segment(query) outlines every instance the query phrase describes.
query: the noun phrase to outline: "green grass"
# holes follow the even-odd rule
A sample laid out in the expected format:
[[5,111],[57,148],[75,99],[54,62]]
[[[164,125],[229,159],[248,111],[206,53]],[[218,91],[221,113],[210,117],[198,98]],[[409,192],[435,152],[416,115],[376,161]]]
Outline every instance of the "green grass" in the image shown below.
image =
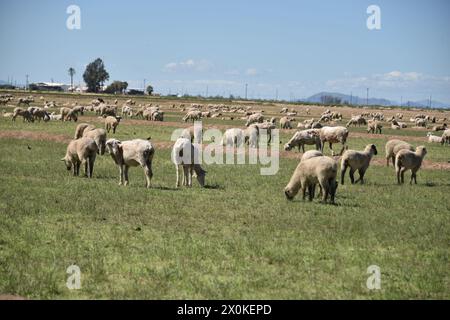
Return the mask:
[[[73,299],[87,298],[214,299],[288,299],[333,298],[372,299],[430,298],[445,299],[450,298],[449,259],[450,227],[450,171],[419,170],[417,186],[396,186],[393,168],[372,166],[366,175],[367,185],[340,185],[337,194],[337,206],[325,205],[318,202],[286,201],[283,189],[297,164],[297,160],[281,158],[279,174],[272,176],[260,176],[258,166],[230,165],[211,165],[206,168],[208,188],[174,189],[175,173],[168,149],[157,149],[154,162],[153,189],[145,190],[143,172],[138,168],[130,169],[130,187],[118,187],[118,170],[108,156],[98,157],[93,180],[72,177],[59,160],[65,153],[65,145],[49,141],[0,139],[0,255],[0,293],[17,294],[36,299],[62,298]],[[55,123],[30,125],[0,121],[0,130],[33,130],[72,135],[75,124]],[[147,134],[167,142],[172,127],[128,126],[119,127],[118,137],[125,138]],[[370,292],[366,287],[367,267],[374,264],[381,268],[382,290]],[[66,289],[67,267],[74,263],[82,269],[82,290]],[[449,151],[437,145],[430,150],[430,158],[445,158]],[[352,139],[350,147],[361,147],[370,141],[365,139]]]

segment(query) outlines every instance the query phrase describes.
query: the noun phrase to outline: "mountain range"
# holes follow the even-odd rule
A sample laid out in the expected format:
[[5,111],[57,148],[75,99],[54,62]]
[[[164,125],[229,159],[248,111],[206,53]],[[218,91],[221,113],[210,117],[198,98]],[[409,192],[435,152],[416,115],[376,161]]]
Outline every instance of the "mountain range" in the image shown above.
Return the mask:
[[[367,103],[366,98],[362,98],[357,96],[353,96],[340,93],[332,92],[320,92],[309,97],[304,101],[311,103],[321,103],[327,100],[333,104],[333,99],[338,100],[345,104],[353,104],[364,105]],[[423,108],[428,108],[430,104],[429,100],[411,101],[405,101],[401,103],[397,101],[390,100],[382,98],[368,98],[368,105],[393,106],[399,106]],[[431,100],[431,108],[449,108],[450,105],[439,101]]]

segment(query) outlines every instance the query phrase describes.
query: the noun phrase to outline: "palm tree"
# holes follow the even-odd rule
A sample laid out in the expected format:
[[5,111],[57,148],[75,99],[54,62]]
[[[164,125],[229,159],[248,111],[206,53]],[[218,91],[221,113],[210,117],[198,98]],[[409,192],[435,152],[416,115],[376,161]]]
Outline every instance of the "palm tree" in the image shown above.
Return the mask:
[[68,70],[68,72],[71,78],[71,90],[73,93],[73,76],[74,76],[76,72],[74,68],[70,67]]

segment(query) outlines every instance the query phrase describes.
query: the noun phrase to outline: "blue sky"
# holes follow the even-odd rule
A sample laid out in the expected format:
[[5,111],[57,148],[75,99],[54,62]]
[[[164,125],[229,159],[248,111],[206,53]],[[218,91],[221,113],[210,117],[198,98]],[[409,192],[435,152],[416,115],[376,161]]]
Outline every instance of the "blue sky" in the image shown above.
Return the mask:
[[[142,87],[144,78],[159,92],[205,94],[207,89],[210,95],[221,94],[243,95],[246,82],[250,98],[274,98],[277,91],[279,98],[302,98],[321,91],[336,91],[365,97],[365,88],[370,86],[370,96],[401,100],[416,100],[427,99],[431,93],[434,99],[450,103],[450,0],[407,0],[383,1],[376,0],[268,1],[244,0],[139,1],[135,0],[121,1],[1,0],[0,5],[0,79],[5,80],[12,76],[20,83],[24,83],[26,74],[30,74],[30,81],[70,82],[66,69],[73,66],[76,70],[75,82],[81,82],[85,65],[99,56],[103,59],[112,80],[125,80],[133,87]],[[381,30],[370,30],[366,27],[367,7],[373,3],[381,8]],[[67,8],[72,3],[81,8],[81,30],[66,29]]]

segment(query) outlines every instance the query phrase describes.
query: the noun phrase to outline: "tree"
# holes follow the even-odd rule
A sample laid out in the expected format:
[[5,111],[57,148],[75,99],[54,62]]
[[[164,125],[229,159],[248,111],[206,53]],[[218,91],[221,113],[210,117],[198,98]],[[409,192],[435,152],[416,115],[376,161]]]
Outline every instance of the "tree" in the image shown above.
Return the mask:
[[86,69],[83,75],[83,78],[88,88],[88,92],[99,92],[100,88],[105,81],[109,80],[109,75],[104,66],[103,61],[98,57],[96,60],[87,65]]
[[146,91],[149,95],[153,95],[152,94],[154,90],[152,86],[150,85],[148,85],[146,89]]
[[74,76],[76,72],[74,68],[72,67],[71,66],[68,70],[68,73],[71,78],[71,91],[73,91],[73,76]]
[[115,94],[118,93],[122,93],[127,89],[128,85],[128,83],[127,82],[117,81],[113,81],[105,90],[106,93],[111,93]]

